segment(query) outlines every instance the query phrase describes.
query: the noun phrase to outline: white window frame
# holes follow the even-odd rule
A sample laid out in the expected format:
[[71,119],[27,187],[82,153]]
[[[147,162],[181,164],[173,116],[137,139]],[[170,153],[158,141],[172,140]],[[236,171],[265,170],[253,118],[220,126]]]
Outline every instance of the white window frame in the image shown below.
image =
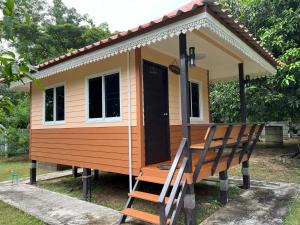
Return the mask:
[[[199,97],[200,117],[190,117],[190,121],[193,122],[193,121],[197,122],[197,121],[199,122],[204,120],[203,109],[203,87],[202,83],[204,83],[200,80],[194,79],[191,79],[190,77],[189,82],[191,82],[199,84]],[[179,95],[179,117],[180,121],[182,121],[181,110],[181,94],[180,78],[178,83]],[[190,88],[189,91],[191,91]]]
[[[118,122],[122,121],[122,111],[121,90],[121,69],[116,69],[114,70],[106,71],[102,73],[95,74],[87,76],[85,80],[85,87],[86,85],[85,91],[86,89],[85,99],[86,105],[85,103],[86,109],[86,122],[89,123],[109,122]],[[120,111],[120,116],[118,117],[106,117],[105,113],[105,86],[104,77],[112,75],[118,73],[119,75],[119,91]],[[89,118],[89,80],[95,78],[99,78],[97,77],[102,77],[102,117],[98,118]]]
[[[199,112],[200,116],[198,117],[192,117],[191,115],[190,120],[193,121],[202,121],[203,119],[203,97],[202,90],[203,90],[202,86],[202,82],[198,80],[193,79],[189,79],[189,82],[192,83],[198,84],[199,101]],[[192,100],[191,89],[189,86],[190,98],[190,103],[191,101],[190,108],[191,106],[190,110],[192,114]]]
[[[43,92],[43,119],[44,125],[56,125],[65,124],[66,114],[66,87],[65,82],[61,83],[60,83],[52,85],[45,87],[45,89]],[[57,87],[61,87],[63,86],[64,88],[64,120],[61,120],[57,121],[56,118],[56,89]],[[46,113],[46,107],[45,109],[46,103],[46,90],[50,90],[48,89],[53,89],[53,98],[54,96],[53,102],[54,106],[53,107],[53,121],[46,121],[46,117],[45,119]]]

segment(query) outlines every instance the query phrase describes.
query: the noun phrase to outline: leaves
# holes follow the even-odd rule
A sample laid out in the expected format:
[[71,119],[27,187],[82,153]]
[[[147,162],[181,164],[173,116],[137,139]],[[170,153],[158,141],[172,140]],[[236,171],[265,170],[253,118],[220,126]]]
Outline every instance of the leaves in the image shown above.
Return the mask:
[[[260,121],[285,120],[289,118],[293,120],[300,119],[300,28],[300,0],[288,0],[284,1],[276,0],[272,1],[266,0],[221,0],[221,3],[231,10],[236,17],[241,18],[246,26],[257,32],[265,46],[269,48],[281,61],[285,63],[282,67],[278,67],[276,75],[253,80],[250,85],[246,89],[248,121]],[[214,121],[239,121],[239,116],[235,110],[239,108],[237,82],[221,84],[211,86],[212,91],[211,98],[212,105],[211,109]],[[223,93],[223,89],[229,93]],[[234,104],[228,108],[228,104]],[[226,98],[232,98],[230,101]]]
[[12,16],[14,12],[14,0],[6,0],[6,2],[4,2],[3,13],[3,15],[8,16]]

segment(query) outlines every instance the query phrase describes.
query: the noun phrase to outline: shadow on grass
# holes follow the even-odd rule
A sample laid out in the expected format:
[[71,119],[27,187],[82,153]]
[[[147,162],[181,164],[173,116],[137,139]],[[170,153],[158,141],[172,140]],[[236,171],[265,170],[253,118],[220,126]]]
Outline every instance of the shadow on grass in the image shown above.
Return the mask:
[[[109,173],[101,173],[98,180],[92,182],[92,202],[97,204],[117,210],[122,210],[128,198],[128,194],[129,190],[128,185],[128,176]],[[195,184],[196,203],[198,223],[199,223],[208,217],[223,206],[218,201],[219,189],[218,185],[208,185],[204,183]],[[71,176],[45,181],[38,182],[38,186],[49,190],[69,195],[70,196],[82,199],[82,182],[81,178],[74,178]],[[136,200],[133,207],[140,210],[156,214],[159,214],[159,209],[157,204],[143,201],[141,200]],[[159,195],[162,189],[162,185],[151,184],[147,183],[141,183],[140,189],[138,190]],[[237,187],[232,187],[230,191],[230,199],[236,198],[242,191]],[[184,216],[181,214],[180,223],[178,224],[183,224]]]

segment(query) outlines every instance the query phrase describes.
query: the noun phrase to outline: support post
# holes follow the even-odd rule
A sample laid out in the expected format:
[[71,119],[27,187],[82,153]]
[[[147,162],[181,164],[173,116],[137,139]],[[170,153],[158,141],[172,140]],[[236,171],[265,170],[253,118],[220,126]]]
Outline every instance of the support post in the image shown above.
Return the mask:
[[250,189],[250,180],[249,165],[249,161],[247,161],[249,160],[245,161],[242,163],[242,167],[243,181],[243,189],[248,190],[246,189]]
[[219,173],[220,187],[220,197],[219,199],[220,203],[224,205],[228,203],[228,194],[229,188],[228,175],[227,170],[225,171],[223,171]]
[[37,161],[35,160],[31,160],[30,169],[30,184],[32,185],[36,184],[36,175]]
[[[246,105],[245,86],[244,68],[244,64],[243,63],[239,63],[238,68],[239,66],[239,80],[240,98],[240,105],[241,121],[242,123],[246,123],[247,116],[246,113]],[[250,184],[249,165],[249,160],[242,162],[243,185],[243,189],[248,189],[250,188]]]
[[83,171],[82,179],[83,183],[83,196],[84,200],[89,201],[91,201],[91,169],[84,168]]
[[[187,166],[186,173],[192,173],[192,157],[190,149],[190,125],[189,127],[190,119],[189,94],[189,87],[188,66],[187,45],[186,34],[181,33],[179,36],[180,72],[180,76],[181,98],[181,108],[182,126],[182,130],[183,138],[187,138],[187,142],[186,146],[184,150],[186,158],[188,156],[188,162]],[[196,223],[195,202],[194,185],[193,183],[189,185],[184,199],[185,219],[185,225],[195,225]]]
[[242,123],[246,123],[246,103],[245,90],[245,86],[244,69],[244,65],[243,63],[239,63],[238,65],[239,71],[239,85],[240,103],[240,107],[241,121]]
[[77,178],[78,176],[78,167],[74,166],[72,168],[72,173],[74,178]]
[[99,179],[99,170],[94,170],[94,173],[93,180],[96,181]]

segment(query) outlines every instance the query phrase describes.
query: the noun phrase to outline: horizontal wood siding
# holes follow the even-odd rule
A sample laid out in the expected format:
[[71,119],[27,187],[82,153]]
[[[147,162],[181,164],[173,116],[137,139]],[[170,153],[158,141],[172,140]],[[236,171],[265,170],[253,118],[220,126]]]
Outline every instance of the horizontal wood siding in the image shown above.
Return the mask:
[[[128,127],[99,127],[97,128],[67,128],[45,129],[31,129],[30,156],[31,159],[50,163],[55,163],[73,166],[96,169],[103,171],[128,174]],[[138,175],[139,165],[136,127],[132,127],[132,149],[133,169],[134,175]]]
[[[171,154],[172,158],[174,158],[176,154],[180,143],[182,138],[182,126],[180,125],[171,125],[170,128],[170,142]],[[191,129],[191,140],[192,144],[199,143],[203,142],[204,140],[205,135],[207,131],[208,127],[204,126],[192,126]]]
[[[131,95],[130,99],[131,113],[131,118],[132,126],[136,126],[136,83],[134,67],[135,65],[134,56],[134,52],[130,51],[130,64],[128,68],[127,63],[127,54],[121,54],[108,59],[96,62],[86,65],[45,78],[40,81],[44,87],[47,87],[58,84],[64,84],[65,88],[65,122],[61,124],[50,125],[44,124],[44,103],[43,90],[39,89],[36,85],[33,85],[31,96],[32,94],[31,123],[32,129],[45,129],[91,127],[111,127],[128,126],[128,97],[129,89],[128,85],[129,83],[128,70],[129,68],[130,78],[130,85]],[[107,122],[93,122],[87,121],[87,98],[88,92],[86,83],[89,76],[92,75],[111,73],[108,71],[119,71],[120,75],[120,109],[121,117],[120,121]]]

